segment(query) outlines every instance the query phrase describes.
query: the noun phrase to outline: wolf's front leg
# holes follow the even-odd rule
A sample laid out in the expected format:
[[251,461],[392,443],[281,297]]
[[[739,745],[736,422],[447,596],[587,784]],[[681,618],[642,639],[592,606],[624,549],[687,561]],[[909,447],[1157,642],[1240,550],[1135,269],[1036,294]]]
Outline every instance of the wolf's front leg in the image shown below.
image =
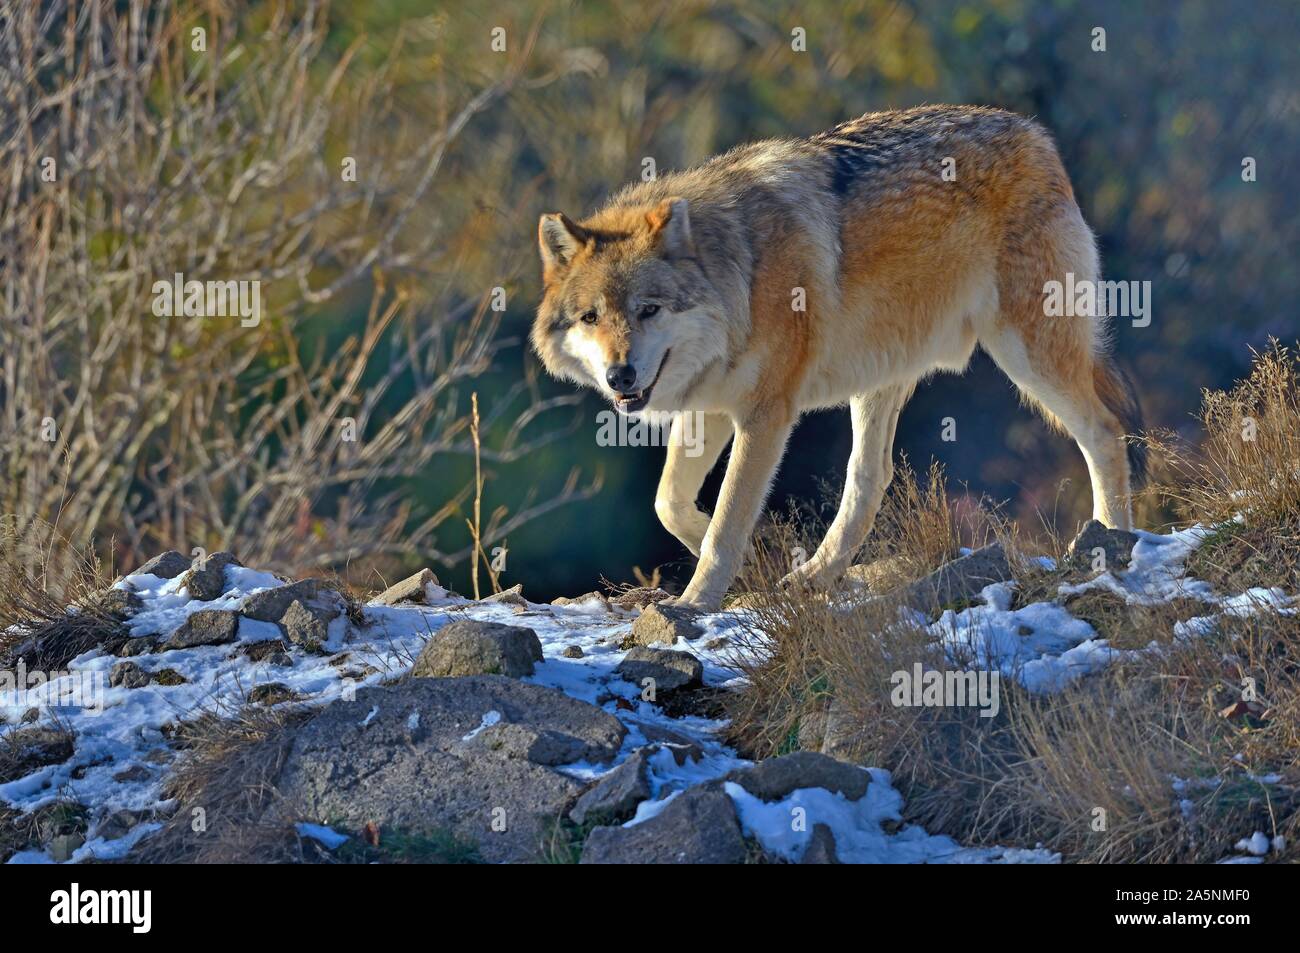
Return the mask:
[[725,414],[690,411],[675,415],[671,427],[666,460],[655,500],[655,510],[663,525],[697,557],[701,556],[703,540],[710,522],[709,517],[698,508],[696,500],[704,482],[733,433],[732,421]]
[[789,411],[769,407],[754,413],[737,425],[732,452],[714,514],[703,541],[699,563],[689,585],[676,603],[707,611],[716,611],[739,568],[792,428],[794,417]]

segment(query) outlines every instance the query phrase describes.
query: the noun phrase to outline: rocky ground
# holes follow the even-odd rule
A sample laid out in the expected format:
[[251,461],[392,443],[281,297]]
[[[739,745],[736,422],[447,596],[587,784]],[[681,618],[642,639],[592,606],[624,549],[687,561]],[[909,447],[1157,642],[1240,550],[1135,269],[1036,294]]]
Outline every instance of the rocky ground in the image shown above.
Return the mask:
[[[751,764],[721,742],[719,694],[737,688],[733,635],[749,620],[743,602],[724,613],[698,615],[655,604],[667,594],[652,589],[532,604],[518,587],[477,602],[449,593],[427,569],[361,605],[322,580],[287,581],[243,566],[230,554],[213,553],[199,566],[175,552],[162,554],[59,622],[6,634],[0,670],[44,674],[42,684],[0,688],[0,858],[11,863],[156,859],[163,844],[180,856],[239,831],[279,831],[292,841],[293,856],[311,860],[374,859],[700,863],[785,862],[1053,862],[1060,858],[1043,849],[969,848],[904,821],[904,803],[886,771],[837,760],[833,722],[799,752]],[[915,600],[953,605],[932,623],[955,660],[1014,677],[1032,691],[1051,691],[1108,663],[1117,651],[1054,598],[1013,608],[1012,568],[997,545],[961,557],[915,585]],[[1134,600],[1187,597],[1181,566],[1201,537],[1196,529],[1168,534],[1121,534],[1090,525],[1067,558],[1109,557],[1112,566],[1087,582]],[[194,726],[241,722],[265,714],[253,751],[265,754],[260,785],[274,795],[240,799],[241,810],[176,780],[194,759],[209,758],[213,775],[234,771],[211,758]],[[1224,599],[1202,592],[1207,612],[1295,611],[1282,591],[1259,590]],[[856,567],[849,583],[869,587],[870,569]]]

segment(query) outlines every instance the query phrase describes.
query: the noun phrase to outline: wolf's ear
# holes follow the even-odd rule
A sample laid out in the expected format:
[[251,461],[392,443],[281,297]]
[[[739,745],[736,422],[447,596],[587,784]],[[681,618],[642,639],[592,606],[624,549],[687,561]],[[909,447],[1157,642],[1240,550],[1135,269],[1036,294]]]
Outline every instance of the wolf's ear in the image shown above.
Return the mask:
[[542,215],[539,224],[539,244],[544,270],[548,274],[555,269],[567,266],[589,238],[587,231],[572,221],[561,212]]
[[664,200],[657,208],[647,214],[647,221],[653,233],[660,235],[665,256],[669,258],[693,257],[694,253],[687,200],[678,196]]

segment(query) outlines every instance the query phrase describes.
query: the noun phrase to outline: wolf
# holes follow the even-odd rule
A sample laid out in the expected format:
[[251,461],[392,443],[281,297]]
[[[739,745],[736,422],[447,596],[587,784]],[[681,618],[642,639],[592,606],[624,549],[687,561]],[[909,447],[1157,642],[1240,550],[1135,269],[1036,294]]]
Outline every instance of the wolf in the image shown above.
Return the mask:
[[[695,168],[626,187],[593,214],[576,222],[563,213],[544,214],[538,223],[543,289],[530,338],[550,374],[597,389],[623,414],[665,413],[702,415],[703,451],[688,456],[672,432],[654,506],[662,524],[699,559],[678,605],[716,611],[740,566],[793,427],[804,411],[848,405],[854,441],[840,507],[815,554],[787,575],[785,582],[824,588],[841,576],[867,537],[892,476],[892,444],[900,412],[920,380],[937,371],[961,372],[980,345],[1014,382],[1025,399],[1077,442],[1089,469],[1094,517],[1110,527],[1132,528],[1130,489],[1143,474],[1142,446],[1126,438],[1143,428],[1134,386],[1113,360],[1105,316],[1048,315],[1042,303],[1047,282],[1098,280],[1099,254],[1052,139],[1038,123],[1010,112],[983,107],[932,106],[867,114],[810,137],[771,140],[738,147]],[[712,518],[696,502],[703,482],[729,442],[733,446]]]

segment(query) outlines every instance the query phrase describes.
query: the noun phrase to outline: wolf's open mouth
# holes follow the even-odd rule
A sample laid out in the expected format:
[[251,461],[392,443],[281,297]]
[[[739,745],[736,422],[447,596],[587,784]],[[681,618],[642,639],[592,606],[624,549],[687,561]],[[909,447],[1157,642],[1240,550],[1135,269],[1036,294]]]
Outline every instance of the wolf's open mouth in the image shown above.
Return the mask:
[[650,399],[654,387],[660,378],[671,352],[669,348],[665,353],[655,377],[649,385],[637,392],[629,394],[615,394],[615,404],[618,410],[623,413],[634,413],[646,407]]

